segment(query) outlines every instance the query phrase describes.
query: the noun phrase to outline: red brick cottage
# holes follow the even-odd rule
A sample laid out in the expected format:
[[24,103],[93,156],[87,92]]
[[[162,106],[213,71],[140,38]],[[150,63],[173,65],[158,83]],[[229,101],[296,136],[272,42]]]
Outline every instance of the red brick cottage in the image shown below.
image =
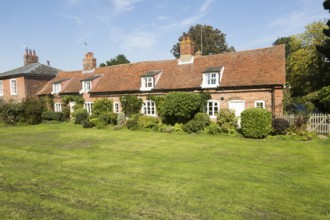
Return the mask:
[[193,54],[193,45],[189,37],[185,37],[180,45],[181,57],[176,60],[154,61],[133,63],[100,68],[96,68],[96,60],[91,52],[87,53],[83,62],[84,70],[68,72],[61,72],[44,87],[38,94],[43,95],[54,95],[55,111],[61,111],[61,97],[65,95],[82,94],[85,100],[85,107],[88,111],[92,111],[92,103],[98,98],[109,98],[114,102],[114,112],[121,112],[119,97],[130,93],[144,99],[144,105],[141,112],[147,115],[157,116],[155,103],[147,99],[148,95],[163,95],[170,91],[207,92],[211,93],[211,98],[208,102],[207,112],[212,118],[222,108],[235,109],[237,116],[245,109],[254,107],[265,108],[272,112],[274,116],[281,117],[283,110],[283,86],[285,82],[285,54],[284,45],[248,51],[236,52],[204,56]]
[[55,77],[59,70],[55,68],[45,65],[38,63],[38,57],[35,52],[36,51],[26,50],[24,57],[24,66],[19,68],[4,72],[0,74],[0,100],[8,101],[11,100],[16,101],[20,101],[23,99],[35,96],[51,79]]

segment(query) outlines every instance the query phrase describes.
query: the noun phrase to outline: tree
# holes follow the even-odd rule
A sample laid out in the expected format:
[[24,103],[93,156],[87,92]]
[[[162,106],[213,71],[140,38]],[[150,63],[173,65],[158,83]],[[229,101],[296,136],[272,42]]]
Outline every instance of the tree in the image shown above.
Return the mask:
[[[203,56],[204,55],[217,54],[226,52],[230,52],[235,51],[234,47],[229,47],[226,41],[226,35],[223,33],[218,29],[215,29],[211,26],[198,24],[194,26],[191,26],[188,32],[183,32],[183,36],[185,36],[189,35],[194,44],[195,51],[193,52],[201,51]],[[171,52],[176,58],[179,58],[180,54],[180,41],[183,39],[181,35],[177,43],[173,45]],[[202,45],[201,43],[202,40]]]
[[122,54],[117,55],[115,58],[113,58],[109,60],[105,62],[107,63],[102,63],[98,66],[100,67],[103,67],[116,65],[130,63],[130,61]]
[[[323,45],[318,46],[317,48],[319,52],[323,54],[326,58],[330,59],[330,26],[330,20],[328,20],[327,25],[327,27],[323,29],[323,31],[324,35],[328,37],[328,38],[324,40]],[[329,10],[330,13],[330,0],[325,0],[323,4],[325,10]]]
[[287,80],[291,87],[292,95],[295,96],[303,96],[320,89],[325,86],[330,84],[329,64],[326,60],[325,56],[317,51],[316,47],[322,45],[327,38],[323,33],[323,29],[325,28],[325,23],[321,22],[314,22],[306,26],[305,32],[301,34],[292,36],[289,43],[290,47],[290,53],[287,60]]

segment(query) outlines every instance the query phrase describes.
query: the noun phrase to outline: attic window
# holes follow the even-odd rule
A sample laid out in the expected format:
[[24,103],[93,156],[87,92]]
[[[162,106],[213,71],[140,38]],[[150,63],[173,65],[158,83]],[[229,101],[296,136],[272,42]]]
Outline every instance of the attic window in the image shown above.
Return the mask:
[[53,83],[52,88],[52,94],[58,94],[61,90],[61,83]]
[[80,92],[85,93],[92,89],[92,81],[82,81],[82,91]]
[[220,86],[220,84],[222,77],[224,69],[224,67],[210,67],[208,68],[202,72],[203,76],[202,83],[201,87],[204,88],[216,88]]
[[154,87],[158,80],[162,71],[160,70],[152,70],[147,72],[141,76],[141,86],[140,90],[145,91],[149,91]]

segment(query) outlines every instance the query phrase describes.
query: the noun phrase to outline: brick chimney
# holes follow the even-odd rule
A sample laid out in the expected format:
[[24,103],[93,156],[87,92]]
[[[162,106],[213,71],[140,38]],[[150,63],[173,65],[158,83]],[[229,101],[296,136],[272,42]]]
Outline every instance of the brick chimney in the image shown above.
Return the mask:
[[85,54],[85,59],[83,59],[83,70],[91,70],[95,68],[96,68],[96,58],[94,58],[94,56],[92,52],[89,52]]
[[193,61],[194,49],[194,45],[189,35],[187,36],[183,36],[181,41],[180,42],[180,56],[179,63],[183,64],[186,63],[192,63]]
[[23,57],[24,57],[24,66],[34,63],[38,63],[38,55],[37,57],[36,52],[34,49],[33,51],[30,49],[25,49],[25,53]]

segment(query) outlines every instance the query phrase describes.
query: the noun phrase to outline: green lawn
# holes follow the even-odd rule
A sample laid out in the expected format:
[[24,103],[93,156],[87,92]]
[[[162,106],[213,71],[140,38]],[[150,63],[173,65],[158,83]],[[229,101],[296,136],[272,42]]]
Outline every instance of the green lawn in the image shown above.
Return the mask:
[[0,219],[219,219],[330,219],[330,140],[314,140],[310,142],[275,140],[251,140],[238,137],[155,133],[142,132],[86,129],[70,124],[0,128]]

